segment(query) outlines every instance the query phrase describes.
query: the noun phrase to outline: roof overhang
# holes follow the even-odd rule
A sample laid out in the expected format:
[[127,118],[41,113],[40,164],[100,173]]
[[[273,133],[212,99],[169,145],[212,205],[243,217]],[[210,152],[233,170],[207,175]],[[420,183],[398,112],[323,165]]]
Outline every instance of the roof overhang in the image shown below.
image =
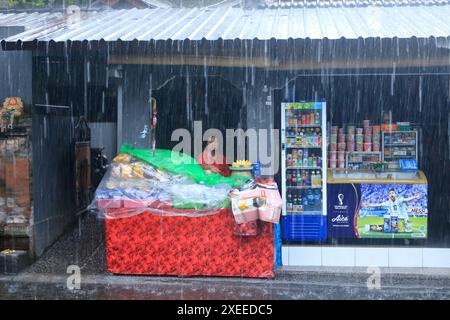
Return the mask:
[[9,14],[0,14],[0,26],[23,26],[25,31],[7,37],[2,40],[2,48],[7,49],[31,49],[36,47],[39,42],[72,43],[93,42],[143,42],[163,40],[181,41],[220,40],[279,40],[302,39],[321,40],[387,38],[426,38],[447,39],[450,35],[450,5],[438,6],[323,8],[256,9],[248,10],[233,7],[210,9],[189,8],[110,10],[95,12],[77,12],[69,14],[57,13]]

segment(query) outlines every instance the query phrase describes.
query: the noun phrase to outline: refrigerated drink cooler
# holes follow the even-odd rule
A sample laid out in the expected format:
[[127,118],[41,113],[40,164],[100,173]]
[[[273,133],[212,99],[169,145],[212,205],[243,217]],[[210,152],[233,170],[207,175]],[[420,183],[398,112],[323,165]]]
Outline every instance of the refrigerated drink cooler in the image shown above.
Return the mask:
[[282,174],[282,193],[283,199],[282,224],[282,237],[284,241],[289,242],[314,241],[326,239],[326,176],[327,172],[326,153],[326,102],[283,102],[281,106]]

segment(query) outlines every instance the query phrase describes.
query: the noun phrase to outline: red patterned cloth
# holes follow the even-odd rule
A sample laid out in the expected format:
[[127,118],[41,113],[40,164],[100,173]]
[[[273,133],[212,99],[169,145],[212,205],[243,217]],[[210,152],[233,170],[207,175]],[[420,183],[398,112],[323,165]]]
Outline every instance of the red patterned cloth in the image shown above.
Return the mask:
[[273,223],[260,222],[258,236],[239,236],[233,234],[235,222],[230,209],[222,209],[217,214],[201,217],[169,216],[161,216],[145,213],[130,217],[105,220],[107,265],[108,271],[115,274],[179,275],[184,276],[222,276],[274,278],[274,242]]

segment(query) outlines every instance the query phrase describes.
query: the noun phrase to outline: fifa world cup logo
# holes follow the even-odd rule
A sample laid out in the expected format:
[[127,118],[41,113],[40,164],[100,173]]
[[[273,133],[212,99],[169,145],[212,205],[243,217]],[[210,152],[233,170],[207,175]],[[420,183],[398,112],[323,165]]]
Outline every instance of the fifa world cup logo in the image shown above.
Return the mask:
[[338,194],[338,197],[339,205],[341,205],[342,207],[343,203],[344,195],[342,194]]

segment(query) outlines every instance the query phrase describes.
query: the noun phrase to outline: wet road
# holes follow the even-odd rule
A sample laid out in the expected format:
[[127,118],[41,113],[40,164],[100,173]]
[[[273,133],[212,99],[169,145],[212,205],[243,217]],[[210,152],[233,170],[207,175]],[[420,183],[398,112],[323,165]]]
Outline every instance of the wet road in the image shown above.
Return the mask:
[[[277,270],[276,278],[272,280],[263,279],[203,277],[171,277],[111,275],[106,272],[106,266],[103,227],[103,222],[92,216],[87,216],[80,220],[73,230],[65,235],[36,262],[18,275],[0,275],[0,299],[179,299],[183,300],[202,299],[265,299],[422,299],[450,299],[450,270],[424,269],[381,269],[380,289],[368,290],[367,281],[370,275],[365,268],[290,268],[284,267]],[[66,269],[71,265],[80,266],[80,289],[71,289],[73,282],[66,282],[73,279]]]

